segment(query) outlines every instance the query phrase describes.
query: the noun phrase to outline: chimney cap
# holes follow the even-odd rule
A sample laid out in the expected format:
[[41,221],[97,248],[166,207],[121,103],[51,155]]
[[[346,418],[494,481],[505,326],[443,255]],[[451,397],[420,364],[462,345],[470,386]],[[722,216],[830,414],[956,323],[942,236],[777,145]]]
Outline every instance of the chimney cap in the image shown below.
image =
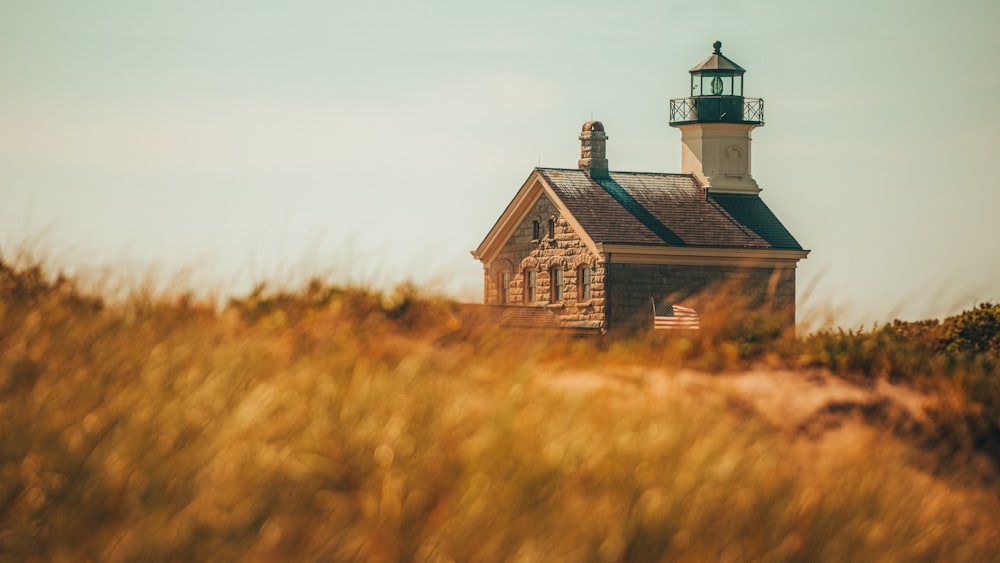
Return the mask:
[[589,121],[583,124],[582,131],[586,132],[589,131],[598,131],[603,132],[604,128],[603,124],[599,121]]

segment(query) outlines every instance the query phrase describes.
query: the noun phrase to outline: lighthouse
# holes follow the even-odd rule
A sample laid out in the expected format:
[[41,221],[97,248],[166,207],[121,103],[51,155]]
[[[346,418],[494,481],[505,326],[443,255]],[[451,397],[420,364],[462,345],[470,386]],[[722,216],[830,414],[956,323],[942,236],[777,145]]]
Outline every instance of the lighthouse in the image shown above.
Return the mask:
[[499,326],[549,330],[570,330],[582,335],[655,329],[662,312],[652,303],[670,303],[699,312],[706,323],[744,308],[740,315],[770,315],[777,324],[791,329],[795,325],[796,267],[808,254],[763,201],[750,171],[750,132],[763,124],[763,101],[744,97],[744,69],[721,53],[722,44],[716,41],[712,55],[690,70],[690,94],[670,101],[670,125],[682,130],[683,173],[623,171],[609,161],[607,129],[602,121],[586,121],[578,134],[580,157],[573,168],[535,167],[472,255],[483,264],[484,304]]
[[680,129],[682,137],[682,173],[691,174],[711,193],[757,194],[761,191],[751,174],[751,130],[764,124],[762,99],[744,97],[744,68],[722,54],[722,43],[716,40],[712,54],[690,70],[690,96],[670,100],[669,125]]

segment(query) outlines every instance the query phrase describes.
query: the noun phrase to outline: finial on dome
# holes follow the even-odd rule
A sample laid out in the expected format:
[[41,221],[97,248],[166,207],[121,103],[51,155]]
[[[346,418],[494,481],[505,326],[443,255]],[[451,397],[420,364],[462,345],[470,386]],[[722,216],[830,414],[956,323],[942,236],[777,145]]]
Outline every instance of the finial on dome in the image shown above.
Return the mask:
[[713,44],[714,50],[714,54],[721,55],[721,52],[722,42],[718,40],[716,40]]

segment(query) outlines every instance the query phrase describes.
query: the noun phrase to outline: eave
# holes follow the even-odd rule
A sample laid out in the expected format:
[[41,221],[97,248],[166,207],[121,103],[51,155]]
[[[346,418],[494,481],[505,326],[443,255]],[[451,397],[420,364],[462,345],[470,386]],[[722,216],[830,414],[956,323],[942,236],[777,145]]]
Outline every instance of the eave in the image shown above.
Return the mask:
[[798,261],[808,256],[810,250],[793,250],[738,248],[677,247],[663,246],[647,246],[609,243],[598,243],[597,247],[602,258],[607,261],[610,255],[612,263],[693,265],[716,266],[788,268],[795,268]]

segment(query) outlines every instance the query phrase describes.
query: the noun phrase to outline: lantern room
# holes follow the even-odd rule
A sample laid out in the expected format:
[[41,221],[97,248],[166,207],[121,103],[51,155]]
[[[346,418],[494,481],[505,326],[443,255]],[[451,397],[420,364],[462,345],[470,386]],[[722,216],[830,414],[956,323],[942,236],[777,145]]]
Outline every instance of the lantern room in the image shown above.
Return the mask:
[[713,45],[713,53],[689,71],[691,79],[689,97],[671,100],[670,109],[670,125],[682,123],[703,122],[752,123],[758,125],[763,125],[763,101],[755,98],[743,98],[743,81],[745,69],[721,53],[722,42],[716,41]]
[[742,86],[744,69],[721,53],[721,42],[717,41],[713,44],[714,50],[712,55],[690,70],[691,78],[691,97],[706,96],[742,96]]

